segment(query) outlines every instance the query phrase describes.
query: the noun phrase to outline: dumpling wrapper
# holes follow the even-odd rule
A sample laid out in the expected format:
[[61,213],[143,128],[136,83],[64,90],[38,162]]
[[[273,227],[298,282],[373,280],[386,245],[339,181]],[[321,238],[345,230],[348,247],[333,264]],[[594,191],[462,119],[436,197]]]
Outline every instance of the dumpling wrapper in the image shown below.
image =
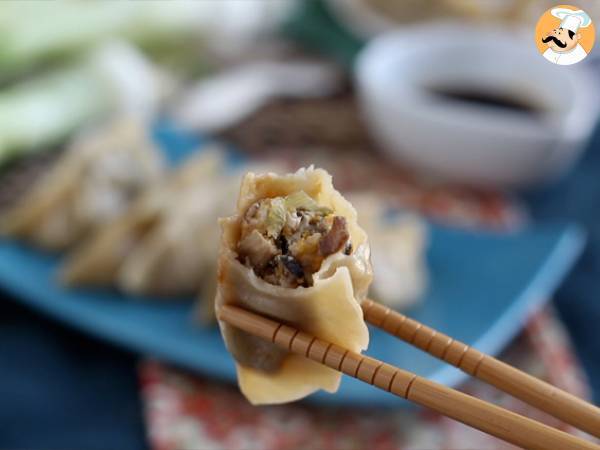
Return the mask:
[[[333,188],[331,176],[323,170],[310,167],[282,177],[272,173],[263,175],[247,174],[242,181],[236,215],[220,220],[222,235],[218,269],[218,287],[215,301],[217,312],[222,305],[232,304],[281,321],[324,340],[357,352],[367,349],[369,338],[360,304],[366,297],[372,274],[366,233],[357,225],[356,210]],[[240,235],[241,220],[248,207],[260,199],[287,195],[303,190],[320,205],[330,207],[334,213],[345,217],[354,251],[350,256],[338,252],[327,257],[318,272],[313,275],[314,286],[293,289],[269,284],[237,260],[236,248]],[[303,357],[286,352],[271,344],[219,321],[220,326],[227,348],[235,358],[240,389],[252,404],[271,404],[289,402],[302,398],[320,389],[333,393],[338,389],[341,377],[340,373]]]
[[164,167],[160,153],[149,139],[143,126],[134,119],[120,118],[105,126],[84,134],[74,141],[47,176],[41,179],[20,202],[0,223],[0,232],[8,236],[28,240],[44,248],[59,250],[67,248],[100,226],[109,222],[124,212],[139,192],[162,176]]

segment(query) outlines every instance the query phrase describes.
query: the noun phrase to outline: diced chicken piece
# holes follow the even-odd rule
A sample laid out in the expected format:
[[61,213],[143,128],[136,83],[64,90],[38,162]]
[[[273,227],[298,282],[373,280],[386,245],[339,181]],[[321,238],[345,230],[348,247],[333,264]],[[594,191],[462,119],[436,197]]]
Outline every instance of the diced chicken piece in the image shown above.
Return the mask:
[[240,242],[238,248],[240,255],[246,257],[250,263],[252,267],[262,267],[278,253],[278,251],[275,245],[272,241],[265,238],[259,231],[255,229]]

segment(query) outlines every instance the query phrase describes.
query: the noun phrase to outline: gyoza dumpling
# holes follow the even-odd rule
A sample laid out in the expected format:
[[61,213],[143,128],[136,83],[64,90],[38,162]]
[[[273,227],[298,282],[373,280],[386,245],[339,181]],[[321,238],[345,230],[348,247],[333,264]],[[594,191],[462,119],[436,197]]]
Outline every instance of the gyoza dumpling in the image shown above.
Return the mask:
[[[372,277],[367,236],[357,224],[355,209],[333,188],[331,176],[323,170],[311,167],[283,176],[274,174],[256,175],[250,172],[243,178],[235,215],[221,220],[222,235],[218,269],[218,289],[215,301],[217,310],[225,304],[235,304],[257,313],[278,319],[312,335],[356,352],[366,349],[369,339],[360,304],[366,296]],[[240,389],[252,404],[282,403],[299,399],[319,389],[335,393],[340,383],[340,373],[300,356],[288,353],[263,340],[221,322],[220,326],[227,348],[235,358]]]
[[159,195],[154,196],[144,195],[128,212],[111,223],[100,229],[87,238],[70,253],[60,272],[61,282],[69,286],[110,286],[114,284],[123,261],[135,247],[139,241],[154,225],[158,219],[164,199]]
[[[219,236],[218,229],[215,225],[218,217],[228,213],[227,208],[235,199],[237,188],[227,175],[215,179],[204,180],[188,190],[179,194],[177,202],[169,205],[158,223],[142,238],[137,246],[126,258],[119,272],[118,285],[127,293],[164,296],[177,296],[195,293],[213,277],[216,277],[216,264]],[[191,244],[198,241],[200,246]]]
[[[215,196],[205,192],[203,197],[197,195],[199,191],[206,191],[218,177],[225,164],[222,149],[212,148],[203,151],[186,163],[172,176],[163,182],[152,187],[137,200],[126,214],[99,230],[74,251],[62,270],[62,280],[68,285],[118,285],[128,291],[136,294],[167,295],[191,294],[197,291],[198,276],[195,272],[198,259],[210,257],[193,254],[194,261],[187,260],[189,244],[178,232],[189,232],[200,221],[214,223],[219,213],[213,212],[207,217],[193,215],[198,211],[208,211],[210,207],[202,209],[201,205],[208,202],[213,206]],[[181,261],[192,263],[182,272],[172,270],[176,267],[166,267],[162,262],[181,268]],[[200,202],[197,206],[190,201],[195,198]],[[179,257],[174,263],[169,255]],[[195,286],[191,287],[189,281],[190,277]],[[176,253],[183,249],[185,253]]]
[[132,200],[145,188],[160,179],[163,173],[163,161],[159,153],[148,137],[143,126],[132,119],[120,118],[106,126],[87,133],[76,139],[49,174],[40,181],[0,223],[0,232],[5,235],[24,239],[45,248],[59,250],[67,248],[98,227],[111,221],[123,213],[129,206]]

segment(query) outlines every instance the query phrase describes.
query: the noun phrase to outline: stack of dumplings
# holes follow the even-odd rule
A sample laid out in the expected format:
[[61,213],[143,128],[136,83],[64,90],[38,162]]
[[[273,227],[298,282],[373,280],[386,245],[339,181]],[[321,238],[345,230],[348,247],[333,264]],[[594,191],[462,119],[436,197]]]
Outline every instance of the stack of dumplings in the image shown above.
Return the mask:
[[132,119],[123,118],[100,128],[87,132],[76,138],[66,150],[53,169],[35,185],[25,196],[0,222],[0,233],[5,236],[26,240],[39,247],[50,250],[66,250],[125,212],[137,195],[162,177],[164,173],[164,164],[161,156],[141,126]]

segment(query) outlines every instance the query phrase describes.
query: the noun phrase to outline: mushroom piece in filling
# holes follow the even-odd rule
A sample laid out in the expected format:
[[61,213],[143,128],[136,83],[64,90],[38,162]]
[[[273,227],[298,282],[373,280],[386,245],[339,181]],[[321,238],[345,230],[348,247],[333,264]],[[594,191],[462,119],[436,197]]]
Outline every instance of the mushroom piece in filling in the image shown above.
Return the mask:
[[333,210],[319,205],[302,190],[288,196],[262,199],[250,205],[242,219],[240,239],[237,248],[240,262],[253,269],[255,274],[271,284],[291,288],[312,286],[313,281],[312,275],[320,269],[323,260],[328,256],[337,252],[352,253],[352,246],[345,218],[334,214]]

